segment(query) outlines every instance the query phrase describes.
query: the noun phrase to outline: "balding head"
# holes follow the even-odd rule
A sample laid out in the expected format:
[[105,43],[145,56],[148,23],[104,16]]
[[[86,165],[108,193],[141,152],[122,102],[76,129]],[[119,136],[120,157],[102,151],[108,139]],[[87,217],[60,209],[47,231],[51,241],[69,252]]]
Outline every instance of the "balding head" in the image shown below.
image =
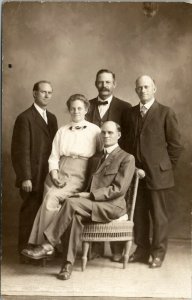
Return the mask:
[[144,104],[148,102],[153,99],[156,91],[156,88],[154,80],[149,76],[147,75],[143,75],[139,77],[138,77],[136,81],[136,87],[135,89],[137,94],[140,99],[140,101]]
[[114,145],[119,142],[118,141],[119,137],[120,139],[121,133],[120,125],[112,121],[108,121],[104,123],[101,128],[101,135],[104,146],[105,147],[109,147]]

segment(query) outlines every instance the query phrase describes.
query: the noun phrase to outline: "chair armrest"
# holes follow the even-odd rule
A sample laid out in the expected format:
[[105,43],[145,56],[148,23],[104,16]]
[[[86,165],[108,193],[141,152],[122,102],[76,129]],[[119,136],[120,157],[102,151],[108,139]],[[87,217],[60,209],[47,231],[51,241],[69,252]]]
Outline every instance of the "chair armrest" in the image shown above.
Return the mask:
[[136,168],[136,172],[138,177],[140,178],[138,179],[143,179],[145,176],[145,171],[142,169]]

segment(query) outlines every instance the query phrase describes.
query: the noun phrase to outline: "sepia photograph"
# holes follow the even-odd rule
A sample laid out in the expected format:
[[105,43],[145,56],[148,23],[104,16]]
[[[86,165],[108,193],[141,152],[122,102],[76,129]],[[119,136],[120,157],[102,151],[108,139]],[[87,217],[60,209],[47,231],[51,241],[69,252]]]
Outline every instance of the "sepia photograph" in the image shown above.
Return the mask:
[[131,2],[36,1],[3,1],[1,6],[2,93],[2,148],[1,251],[1,300],[82,300],[104,300],[137,299],[172,300],[191,299],[191,222],[192,172],[192,109],[191,91],[192,69],[192,5],[188,2]]

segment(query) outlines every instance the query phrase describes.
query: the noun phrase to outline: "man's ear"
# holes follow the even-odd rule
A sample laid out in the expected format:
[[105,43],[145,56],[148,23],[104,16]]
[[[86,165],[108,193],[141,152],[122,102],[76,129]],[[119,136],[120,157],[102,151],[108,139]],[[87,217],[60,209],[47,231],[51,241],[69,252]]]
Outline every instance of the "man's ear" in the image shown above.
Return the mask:
[[33,93],[33,97],[36,98],[36,91],[34,89]]
[[117,84],[116,80],[114,80],[113,83],[114,88],[116,88]]
[[118,140],[119,140],[121,136],[121,132],[118,132]]

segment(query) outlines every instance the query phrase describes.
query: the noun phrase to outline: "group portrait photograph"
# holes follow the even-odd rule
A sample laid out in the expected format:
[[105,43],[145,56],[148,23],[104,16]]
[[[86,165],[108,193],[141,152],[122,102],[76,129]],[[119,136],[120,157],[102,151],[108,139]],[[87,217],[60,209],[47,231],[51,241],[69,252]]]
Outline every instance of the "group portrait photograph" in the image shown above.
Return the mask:
[[2,1],[1,10],[1,47],[2,57],[1,150],[1,300],[140,300],[172,300],[191,299],[191,212],[192,178],[192,105],[191,94],[192,66],[192,4],[188,2],[156,2],[102,1],[98,2],[76,1]]

